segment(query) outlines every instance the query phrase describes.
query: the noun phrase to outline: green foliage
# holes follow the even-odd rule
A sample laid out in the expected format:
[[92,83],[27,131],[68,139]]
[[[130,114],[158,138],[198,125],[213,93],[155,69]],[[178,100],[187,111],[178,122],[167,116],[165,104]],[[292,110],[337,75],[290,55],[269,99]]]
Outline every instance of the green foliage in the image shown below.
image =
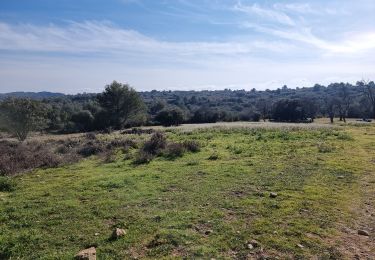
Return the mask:
[[161,111],[156,115],[155,120],[160,124],[164,126],[177,126],[181,124],[184,120],[184,116],[183,112],[180,108],[176,107],[177,108],[169,108]]
[[0,176],[0,192],[10,192],[14,191],[16,186],[16,182],[12,179],[8,177],[2,176]]
[[104,93],[99,94],[97,98],[99,103],[103,110],[101,113],[103,113],[102,118],[104,121],[102,122],[105,127],[109,127],[110,126],[117,129],[120,129],[129,124],[133,120],[140,118],[140,114],[144,113],[145,107],[142,99],[140,95],[132,88],[126,84],[122,84],[115,81],[111,84],[106,86]]
[[29,99],[17,98],[8,98],[0,103],[0,128],[7,130],[10,133],[16,136],[19,141],[24,141],[27,137],[30,132],[44,129],[46,126],[46,110],[42,103],[38,101]]

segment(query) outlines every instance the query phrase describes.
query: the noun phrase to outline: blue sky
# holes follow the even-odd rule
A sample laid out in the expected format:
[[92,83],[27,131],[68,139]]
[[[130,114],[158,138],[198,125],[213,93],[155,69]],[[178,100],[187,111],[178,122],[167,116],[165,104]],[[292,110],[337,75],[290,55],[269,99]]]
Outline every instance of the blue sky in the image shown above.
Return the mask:
[[375,79],[375,0],[336,0],[284,1],[262,0],[114,0],[0,0],[0,92],[19,91],[55,91],[67,93],[98,92],[107,84],[114,80],[127,83],[139,90],[158,90],[245,89],[274,89],[286,84],[290,87],[309,87],[316,83],[325,84],[336,81],[353,82],[363,79]]

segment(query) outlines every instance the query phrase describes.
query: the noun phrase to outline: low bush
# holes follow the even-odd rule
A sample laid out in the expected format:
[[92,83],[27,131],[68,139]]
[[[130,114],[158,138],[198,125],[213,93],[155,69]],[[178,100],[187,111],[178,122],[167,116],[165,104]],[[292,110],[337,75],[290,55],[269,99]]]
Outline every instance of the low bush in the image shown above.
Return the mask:
[[142,150],[138,150],[140,151],[136,154],[134,161],[132,162],[137,165],[144,164],[146,164],[152,161],[152,160],[155,156],[154,155]]
[[185,147],[183,144],[179,143],[169,143],[166,148],[164,152],[164,154],[167,158],[174,159],[180,157],[182,157],[185,151]]
[[200,150],[200,145],[197,141],[191,140],[186,140],[188,141],[184,141],[183,145],[187,151],[195,153],[195,152],[199,152]]
[[2,176],[0,176],[0,192],[10,192],[15,190],[15,187],[16,185],[14,181],[8,177]]
[[160,132],[156,132],[151,136],[150,140],[145,142],[142,148],[143,151],[150,154],[157,155],[166,147],[167,143],[167,142],[166,138],[164,134]]
[[210,155],[208,159],[209,160],[218,160],[219,159],[219,155],[216,153],[214,153]]
[[103,148],[100,145],[92,143],[87,143],[86,145],[78,150],[78,154],[84,157],[88,157],[94,155],[96,155],[102,152],[103,152]]
[[126,151],[127,150],[130,148],[137,148],[138,146],[138,145],[135,141],[128,139],[116,139],[107,144],[106,148],[109,149],[117,148],[121,148]]
[[43,167],[55,167],[59,165],[63,162],[63,158],[52,151],[48,145],[43,145],[39,142],[17,143],[6,141],[0,143],[0,175],[12,175],[23,171],[27,171],[32,170],[36,168]]

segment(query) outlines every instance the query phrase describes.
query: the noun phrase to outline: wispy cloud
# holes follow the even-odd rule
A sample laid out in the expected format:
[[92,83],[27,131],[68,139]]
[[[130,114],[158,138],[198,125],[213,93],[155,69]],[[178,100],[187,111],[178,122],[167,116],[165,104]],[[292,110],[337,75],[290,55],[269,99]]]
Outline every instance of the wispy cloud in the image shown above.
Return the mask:
[[82,23],[71,23],[66,26],[58,26],[54,25],[44,26],[37,26],[28,24],[12,25],[0,23],[0,49],[4,50],[23,51],[46,52],[81,53],[90,53],[97,52],[107,54],[114,54],[139,53],[156,55],[157,54],[165,54],[182,56],[211,55],[237,55],[254,53],[255,51],[264,50],[277,52],[288,46],[280,43],[271,43],[264,41],[241,42],[237,41],[207,42],[194,41],[188,42],[180,42],[162,41],[151,38],[133,30],[127,30],[119,28],[108,22],[95,22],[89,21]]
[[257,4],[248,5],[244,5],[240,0],[238,3],[234,5],[233,9],[237,11],[243,12],[252,15],[256,15],[273,22],[277,22],[283,24],[293,26],[295,25],[295,23],[291,17],[284,13],[279,11],[267,8],[263,8]]

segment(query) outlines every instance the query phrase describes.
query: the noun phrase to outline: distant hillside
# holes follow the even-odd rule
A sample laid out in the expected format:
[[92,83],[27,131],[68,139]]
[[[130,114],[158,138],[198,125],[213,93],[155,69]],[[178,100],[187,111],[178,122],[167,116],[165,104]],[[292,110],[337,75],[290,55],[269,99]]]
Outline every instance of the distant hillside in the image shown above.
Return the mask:
[[13,92],[1,94],[0,92],[0,100],[9,97],[19,97],[37,99],[42,99],[49,98],[62,97],[66,95],[61,93],[48,92],[44,91],[45,92]]

